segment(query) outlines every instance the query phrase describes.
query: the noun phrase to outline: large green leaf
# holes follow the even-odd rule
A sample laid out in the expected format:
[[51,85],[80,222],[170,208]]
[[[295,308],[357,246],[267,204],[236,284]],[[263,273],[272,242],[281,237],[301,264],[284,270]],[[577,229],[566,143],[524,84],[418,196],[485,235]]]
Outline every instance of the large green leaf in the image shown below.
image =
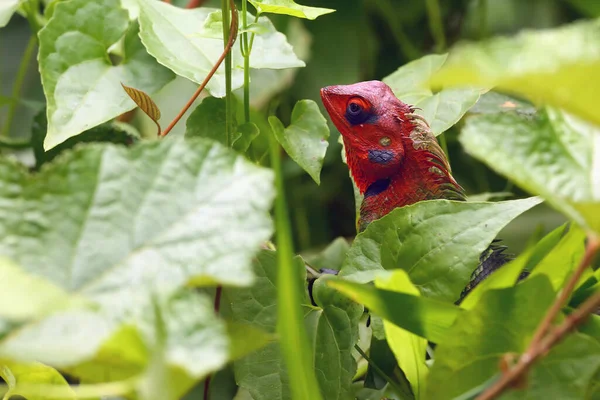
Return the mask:
[[[211,23],[220,10],[204,7],[190,10],[176,7],[167,3],[153,0],[140,0],[140,36],[149,53],[153,55],[158,61],[178,74],[198,83],[203,81],[223,51],[224,44],[222,38],[215,38],[212,31],[201,30],[206,20]],[[277,31],[267,17],[260,17],[257,23],[265,33],[255,36],[250,61],[250,67],[276,69],[299,67],[306,65],[294,53],[285,36]],[[239,46],[235,45],[232,49],[232,89],[243,86],[243,59]],[[224,65],[221,66],[206,87],[213,96],[220,97],[225,96],[225,74]],[[253,20],[253,15],[248,17]]]
[[168,289],[181,286],[192,279],[194,284],[212,284],[247,285],[253,281],[250,259],[260,244],[271,235],[271,223],[268,211],[273,197],[271,171],[254,166],[232,151],[205,140],[185,141],[174,139],[160,142],[144,143],[128,149],[112,145],[94,145],[78,149],[45,168],[39,174],[31,176],[23,169],[6,159],[0,161],[1,180],[0,195],[4,200],[0,221],[0,254],[13,259],[28,271],[44,276],[62,288],[87,295],[116,305],[137,293],[144,293],[155,288]]
[[386,216],[370,224],[365,231],[357,236],[350,250],[340,275],[350,280],[361,282],[369,282],[380,270],[402,268],[408,272],[412,282],[418,287],[423,295],[443,300],[456,301],[478,264],[480,254],[484,251],[502,228],[521,213],[540,203],[538,198],[527,199],[492,203],[476,202],[459,202],[443,200],[424,201],[413,205],[396,209]]
[[304,18],[313,20],[322,15],[333,12],[336,10],[325,8],[303,6],[297,4],[292,0],[249,0],[250,3],[256,8],[259,13],[272,13],[288,15],[300,18]]
[[540,194],[553,206],[581,225],[600,232],[600,145],[600,130],[555,109],[547,108],[535,115],[516,113],[508,113],[477,115],[469,117],[460,137],[461,142],[468,152],[533,194]]
[[[342,298],[325,286],[320,278],[313,286],[315,298],[320,307],[312,307],[306,290],[304,290],[302,304],[306,306],[304,322],[312,344],[312,352],[311,357],[322,394],[325,398],[338,399],[348,398],[352,381],[356,366],[351,351],[358,337],[358,320],[362,313],[362,306]],[[245,323],[268,332],[275,332],[277,323],[277,290],[276,286],[277,262],[276,252],[264,251],[259,254],[255,262],[256,283],[250,288],[225,289],[224,293],[231,307],[234,321]],[[266,400],[291,399],[289,377],[278,342],[272,342],[266,346],[234,363],[236,380],[241,387],[249,391],[254,400]],[[298,275],[298,284],[304,284],[305,276]]]
[[447,89],[434,94],[429,88],[428,83],[432,75],[440,69],[448,56],[444,55],[428,55],[404,65],[396,71],[382,80],[391,87],[397,97],[406,103],[418,107],[416,112],[424,117],[429,123],[432,131],[435,135],[439,135],[458,122],[463,115],[476,103],[482,90],[475,88]]
[[[137,23],[130,24],[127,11],[121,8],[118,0],[73,0],[58,3],[51,19],[39,33],[40,46],[39,53],[40,72],[47,103],[48,131],[44,144],[45,149],[50,149],[69,138],[134,108],[135,104],[123,90],[121,82],[152,95],[175,77],[172,73],[158,64],[147,53],[139,40]],[[124,35],[122,45],[123,59],[117,66],[112,64],[108,50]]]
[[554,298],[554,292],[546,277],[540,276],[513,287],[487,291],[471,311],[461,313],[443,342],[438,344],[435,354],[435,361],[430,371],[428,383],[424,399],[438,400],[451,399],[481,384],[499,372],[499,361],[503,354],[510,352],[523,353],[535,330]]
[[321,113],[317,104],[311,100],[302,100],[297,102],[292,112],[291,119],[291,123],[286,129],[277,117],[273,116],[269,117],[269,122],[277,140],[294,161],[300,165],[313,179],[318,184],[320,184],[320,174],[328,144],[329,133],[330,133],[327,121]]
[[[385,337],[396,358],[398,365],[402,370],[410,383],[415,398],[419,399],[425,388],[425,382],[428,372],[428,368],[425,362],[427,340],[384,320]],[[376,287],[378,288],[419,296],[419,290],[413,285],[405,271],[401,270],[396,270],[388,277],[379,277],[375,282]]]
[[39,318],[43,317],[47,314],[63,308],[67,308],[75,304],[75,300],[68,292],[39,276],[28,273],[8,259],[0,258],[0,304],[4,305],[0,309],[0,318],[4,319],[11,322],[24,322],[30,319]]
[[445,65],[433,78],[433,84],[446,86],[451,85],[479,85],[489,87],[494,86],[513,93],[524,95],[535,102],[555,105],[600,124],[600,116],[597,111],[598,107],[597,94],[600,90],[600,80],[594,78],[600,68],[600,20],[580,22],[545,31],[526,31],[514,37],[496,38],[484,42],[462,44],[453,49]]
[[[74,370],[79,377],[129,376],[145,366],[147,355],[133,327],[147,339],[152,315],[151,295],[161,295],[168,334],[166,356],[170,366],[174,366],[184,388],[198,378],[222,366],[228,358],[228,343],[225,326],[215,318],[210,299],[186,292],[174,297],[168,294],[185,285],[248,285],[254,280],[250,262],[259,245],[271,235],[270,205],[273,194],[271,172],[253,165],[232,151],[205,140],[174,139],[140,144],[129,150],[115,145],[93,145],[79,148],[46,165],[39,174],[31,176],[21,167],[5,159],[0,161],[0,197],[4,200],[0,218],[0,254],[18,262],[26,273],[49,280],[43,291],[51,284],[65,292],[81,297],[94,305],[93,309],[67,311],[23,325],[0,320],[0,357],[41,361]],[[114,367],[105,369],[107,363]]]
[[382,318],[389,321],[395,325],[424,338],[436,343],[444,341],[451,327],[455,321],[461,310],[458,306],[448,303],[404,293],[376,288],[370,285],[354,283],[340,279],[327,281],[328,285],[338,290],[355,301],[362,304]]
[[[29,400],[47,400],[51,399],[60,400],[72,400],[76,399],[75,393],[70,390],[67,382],[63,376],[55,369],[43,364],[37,362],[24,364],[9,362],[0,360],[0,375],[8,387],[8,391],[4,394],[3,399],[21,398],[20,395]],[[56,387],[60,387],[67,395],[58,398],[54,396],[47,396],[42,389],[35,390],[35,385],[52,385]],[[24,386],[24,390],[20,389]]]

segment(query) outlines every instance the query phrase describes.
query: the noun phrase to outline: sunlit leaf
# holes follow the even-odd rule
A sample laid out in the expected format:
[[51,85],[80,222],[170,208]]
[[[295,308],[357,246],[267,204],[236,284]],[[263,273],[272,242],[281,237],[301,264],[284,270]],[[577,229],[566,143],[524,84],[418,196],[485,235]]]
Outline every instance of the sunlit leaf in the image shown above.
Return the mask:
[[[221,37],[201,37],[198,30],[203,27],[208,17],[212,22],[209,26],[216,26],[218,9],[203,7],[190,10],[176,7],[165,2],[150,0],[139,0],[141,5],[140,10],[140,36],[149,53],[153,55],[158,61],[176,73],[197,83],[202,83],[223,51],[224,44]],[[250,67],[276,69],[299,67],[306,65],[294,53],[285,36],[277,31],[267,17],[260,17],[257,23],[263,27],[266,33],[255,36],[250,61]],[[232,48],[232,88],[237,89],[243,85],[243,59],[239,45]],[[223,97],[225,93],[225,70],[222,64],[206,87],[214,97]],[[249,15],[249,19],[254,20],[253,16]]]
[[[8,390],[4,395],[3,399],[21,398],[20,395],[29,400],[48,400],[52,399],[59,400],[74,400],[77,398],[65,379],[58,371],[51,367],[37,362],[29,363],[17,363],[0,360],[0,376],[6,383]],[[45,392],[43,387],[36,389],[34,388],[41,385],[51,385],[62,390],[66,395],[59,398],[54,396],[50,397]],[[24,390],[21,390],[22,386]]]
[[[397,360],[398,364],[411,384],[412,391],[417,399],[420,398],[425,389],[425,382],[428,372],[428,367],[425,363],[427,340],[384,320],[384,326],[386,339]],[[377,288],[383,289],[419,296],[419,290],[413,285],[405,271],[401,270],[396,270],[387,277],[380,277],[376,279],[375,284]],[[412,312],[415,310],[405,311],[406,312]]]
[[4,305],[0,310],[0,318],[13,322],[24,322],[30,319],[42,317],[49,313],[59,309],[68,307],[74,300],[66,291],[41,277],[40,276],[28,273],[8,259],[0,258],[0,304]]
[[334,12],[335,10],[326,8],[312,7],[304,6],[297,4],[292,0],[248,0],[260,13],[272,13],[288,15],[300,18],[304,18],[313,20],[322,15]]
[[359,303],[363,304],[377,315],[399,327],[436,343],[443,341],[452,325],[460,313],[460,308],[449,303],[404,293],[376,288],[370,285],[354,283],[340,279],[328,280],[327,284]]
[[411,280],[424,296],[449,301],[456,301],[478,264],[480,255],[488,246],[502,228],[517,216],[541,202],[539,198],[524,199],[491,203],[461,202],[442,200],[426,201],[396,209],[386,216],[370,224],[365,231],[357,236],[348,253],[348,258],[339,274],[347,279],[360,282],[369,282],[380,270],[400,268],[406,270]]
[[18,262],[24,273],[42,277],[67,293],[79,296],[94,304],[94,309],[65,311],[21,326],[0,319],[0,357],[21,360],[37,360],[65,368],[89,379],[105,379],[105,373],[123,379],[141,371],[148,361],[144,343],[138,338],[151,339],[151,295],[158,292],[163,298],[163,314],[168,330],[166,357],[183,391],[205,374],[221,367],[228,359],[228,343],[225,327],[214,315],[212,300],[190,291],[169,295],[180,288],[189,285],[249,285],[255,278],[249,264],[258,247],[271,235],[270,205],[273,194],[271,172],[250,163],[234,152],[207,140],[171,138],[160,142],[147,142],[129,149],[112,145],[89,145],[67,153],[33,176],[6,158],[0,160],[0,197],[4,199],[0,220],[0,253]]
[[552,108],[547,108],[535,115],[508,113],[476,115],[469,117],[459,139],[468,152],[498,172],[508,177],[524,189],[532,193],[541,195],[553,206],[581,225],[600,232],[600,151],[600,129]]
[[435,135],[439,135],[458,122],[463,115],[476,103],[482,90],[475,88],[447,89],[434,94],[429,87],[428,83],[431,76],[441,68],[448,55],[428,55],[404,65],[396,71],[382,80],[391,87],[397,97],[405,103],[418,107],[416,112],[424,117],[429,123],[432,131]]
[[541,276],[526,281],[514,287],[487,291],[471,311],[461,313],[443,341],[438,344],[435,351],[435,361],[431,369],[424,399],[438,400],[451,399],[486,381],[499,371],[498,365],[503,354],[513,352],[520,354],[525,350],[535,330],[554,298],[554,293],[548,280]]
[[[118,0],[101,0],[97,1],[73,0],[58,3],[52,18],[39,33],[40,44],[39,57],[41,77],[47,102],[48,132],[44,144],[44,149],[50,149],[69,138],[134,108],[135,104],[123,90],[120,82],[152,95],[175,77],[172,73],[160,65],[146,52],[139,39],[137,22],[129,23],[128,12],[122,9]],[[123,36],[123,58],[119,65],[113,65],[109,57],[108,49]]]
[[19,3],[23,0],[3,0],[0,4],[0,28],[6,26],[10,20],[10,19],[19,6]]
[[473,85],[495,87],[510,92],[523,95],[535,102],[556,105],[600,125],[600,117],[597,111],[597,94],[600,90],[600,80],[589,78],[595,76],[600,68],[600,20],[578,22],[557,28],[539,31],[526,31],[513,37],[494,38],[484,42],[462,44],[452,50],[445,65],[433,78],[433,84],[443,86],[454,85],[458,86]]
[[286,129],[277,117],[273,116],[269,117],[269,122],[276,138],[291,158],[303,168],[313,179],[318,184],[320,184],[320,174],[328,144],[328,140],[330,131],[325,118],[321,113],[317,104],[311,100],[302,100],[297,102],[292,112],[291,119],[291,123]]
[[36,167],[38,169],[44,164],[51,161],[60,154],[66,150],[71,149],[76,145],[80,143],[101,142],[105,142],[126,145],[126,146],[134,144],[140,139],[139,133],[131,130],[131,125],[120,124],[116,121],[108,122],[99,125],[68,139],[47,151],[45,150],[43,145],[47,132],[47,122],[45,110],[41,110],[34,118],[32,126],[32,132],[31,143],[35,157]]
[[158,121],[161,116],[160,110],[156,104],[148,94],[138,89],[121,84],[123,88],[128,95],[147,116],[157,125],[158,131],[159,136],[162,130]]

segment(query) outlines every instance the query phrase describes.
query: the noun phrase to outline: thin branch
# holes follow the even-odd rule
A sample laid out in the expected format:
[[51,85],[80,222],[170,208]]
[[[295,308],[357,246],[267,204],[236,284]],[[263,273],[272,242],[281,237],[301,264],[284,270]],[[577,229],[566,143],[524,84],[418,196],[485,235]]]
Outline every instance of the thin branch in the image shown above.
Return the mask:
[[238,26],[238,15],[233,0],[230,0],[231,16],[230,32],[229,39],[225,47],[223,52],[215,64],[199,87],[179,113],[162,133],[161,137],[166,136],[179,121],[194,102],[216,72],[228,53],[229,53],[235,42],[237,36]]
[[553,321],[567,303],[577,283],[587,268],[591,263],[600,245],[600,240],[593,236],[590,236],[584,255],[579,265],[565,286],[561,291],[558,297],[553,304],[538,327],[530,344],[529,351],[535,350],[551,327]]
[[521,381],[536,360],[546,355],[553,346],[558,343],[570,332],[586,320],[586,318],[600,306],[600,291],[589,298],[571,314],[567,316],[564,322],[552,330],[551,323],[567,301],[585,269],[589,266],[600,249],[600,237],[589,235],[585,253],[579,265],[541,323],[528,349],[520,358],[517,364],[506,372],[498,381],[479,396],[476,400],[490,400],[497,397],[510,387],[514,386],[516,382]]

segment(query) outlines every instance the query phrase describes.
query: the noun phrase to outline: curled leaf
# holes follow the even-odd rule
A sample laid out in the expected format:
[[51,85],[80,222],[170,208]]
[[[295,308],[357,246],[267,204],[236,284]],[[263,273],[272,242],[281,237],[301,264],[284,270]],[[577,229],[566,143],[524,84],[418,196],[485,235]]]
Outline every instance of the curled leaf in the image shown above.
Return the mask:
[[161,128],[158,120],[160,119],[161,115],[159,108],[149,95],[143,91],[132,87],[127,86],[122,83],[120,84],[128,95],[146,115],[148,115],[157,126],[158,130],[159,137],[161,133]]

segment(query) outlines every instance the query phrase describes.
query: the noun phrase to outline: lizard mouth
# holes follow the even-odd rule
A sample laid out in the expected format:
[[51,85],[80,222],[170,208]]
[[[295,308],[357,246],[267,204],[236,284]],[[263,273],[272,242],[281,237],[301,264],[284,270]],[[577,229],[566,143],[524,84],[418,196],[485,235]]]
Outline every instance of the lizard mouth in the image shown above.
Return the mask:
[[323,104],[334,124],[343,135],[344,133],[342,127],[347,129],[348,125],[347,123],[337,109],[334,100],[338,91],[337,90],[338,86],[328,86],[320,89],[320,93]]

